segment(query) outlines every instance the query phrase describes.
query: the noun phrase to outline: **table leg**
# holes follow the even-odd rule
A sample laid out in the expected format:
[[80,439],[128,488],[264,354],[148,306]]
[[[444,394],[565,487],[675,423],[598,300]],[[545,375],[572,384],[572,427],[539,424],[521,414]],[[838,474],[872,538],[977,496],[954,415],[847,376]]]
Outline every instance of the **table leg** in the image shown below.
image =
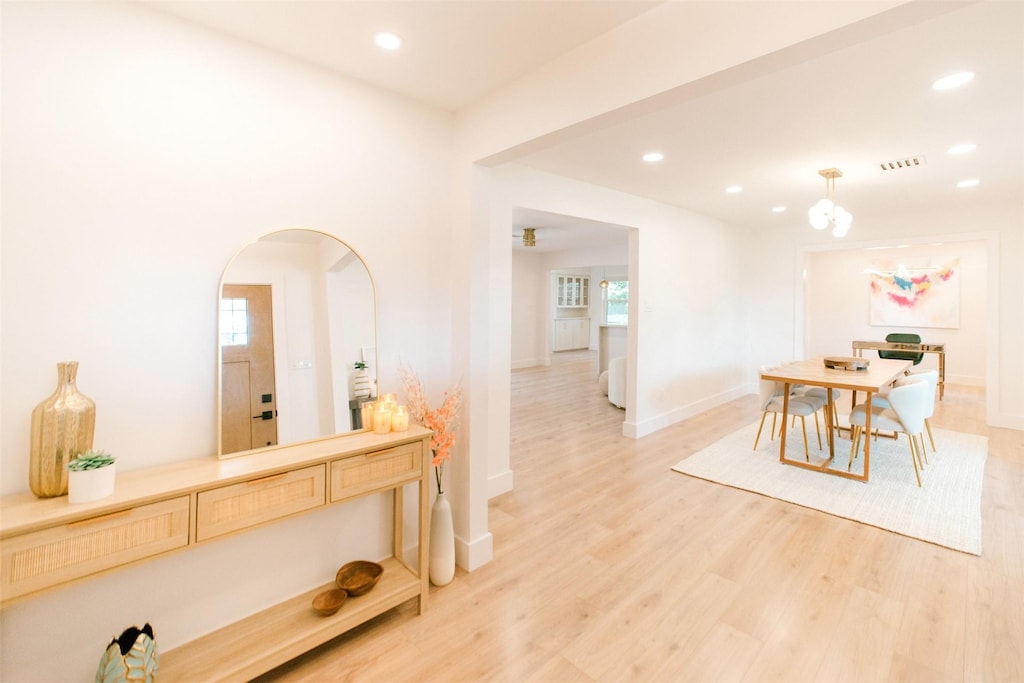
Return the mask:
[[834,459],[835,449],[834,428],[838,428],[838,424],[834,424],[833,418],[835,411],[835,403],[832,395],[832,391],[831,387],[826,387],[827,395],[826,418],[826,424],[828,435],[830,457],[830,461]]
[[938,352],[939,376],[939,399],[942,400],[944,393],[944,371],[945,367],[944,356],[944,351]]
[[788,405],[790,390],[790,383],[784,383],[782,423],[780,442],[780,461],[785,461],[785,454],[786,436],[787,430],[786,426],[788,414]]
[[865,412],[864,451],[864,470],[863,481],[868,481],[869,473],[871,434],[871,426],[872,406],[871,402],[872,396],[872,391],[866,391]]

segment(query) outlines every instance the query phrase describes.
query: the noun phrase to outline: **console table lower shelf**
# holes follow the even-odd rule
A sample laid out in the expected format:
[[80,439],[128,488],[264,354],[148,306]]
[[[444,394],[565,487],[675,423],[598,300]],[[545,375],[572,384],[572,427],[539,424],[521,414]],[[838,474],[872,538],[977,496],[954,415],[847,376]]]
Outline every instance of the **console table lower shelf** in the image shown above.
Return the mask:
[[421,578],[396,558],[390,557],[380,562],[385,570],[379,582],[368,594],[347,599],[338,613],[326,617],[318,615],[312,608],[313,598],[322,591],[336,586],[332,582],[292,598],[169,651],[160,653],[158,675],[159,681],[247,681],[280,665],[386,611],[416,597],[420,598],[419,611],[423,610]]

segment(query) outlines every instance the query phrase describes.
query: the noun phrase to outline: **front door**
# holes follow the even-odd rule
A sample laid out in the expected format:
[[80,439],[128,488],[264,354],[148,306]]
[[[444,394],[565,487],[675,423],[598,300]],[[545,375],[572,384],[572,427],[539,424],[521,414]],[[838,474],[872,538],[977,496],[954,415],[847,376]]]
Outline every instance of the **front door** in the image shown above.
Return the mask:
[[271,285],[230,285],[224,284],[221,306],[222,396],[221,453],[231,453],[277,444],[277,421],[271,289]]

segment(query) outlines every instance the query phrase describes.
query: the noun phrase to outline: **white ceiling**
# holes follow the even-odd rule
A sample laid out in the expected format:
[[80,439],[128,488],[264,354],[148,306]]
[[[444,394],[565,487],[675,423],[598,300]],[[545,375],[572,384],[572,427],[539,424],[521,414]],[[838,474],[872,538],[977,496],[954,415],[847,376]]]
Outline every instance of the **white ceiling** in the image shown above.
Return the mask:
[[[454,111],[647,10],[658,4],[660,0],[339,0],[143,0],[148,4],[174,15],[448,110]],[[404,40],[401,51],[384,52],[374,44],[374,36],[381,31],[393,32]]]
[[[517,162],[696,211],[733,224],[756,227],[784,222],[806,225],[806,209],[824,194],[825,182],[816,171],[835,166],[845,175],[837,181],[837,201],[854,214],[853,239],[859,215],[878,215],[927,203],[940,206],[974,202],[1021,201],[1024,196],[1024,2],[973,3],[919,24],[521,157]],[[453,111],[658,4],[651,2],[568,1],[522,2],[507,0],[433,1],[210,2],[205,0],[146,0],[161,10]],[[538,251],[560,248],[559,232],[571,231],[570,244],[588,231],[623,241],[622,231],[548,214],[521,212],[515,216],[514,235],[531,221],[538,229]],[[974,81],[962,89],[939,93],[929,87],[935,78],[964,68],[976,72]],[[396,53],[383,53],[371,43],[377,30],[391,30],[404,37],[404,48]],[[880,162],[920,154],[927,163],[909,170],[881,171]],[[976,152],[956,157],[945,154],[950,145],[976,142]],[[644,164],[639,155],[654,149],[667,155],[659,164]],[[968,176],[982,181],[978,187],[959,191],[955,184]],[[727,196],[725,186],[741,184],[744,192]],[[770,212],[778,204],[789,209],[780,215]]]

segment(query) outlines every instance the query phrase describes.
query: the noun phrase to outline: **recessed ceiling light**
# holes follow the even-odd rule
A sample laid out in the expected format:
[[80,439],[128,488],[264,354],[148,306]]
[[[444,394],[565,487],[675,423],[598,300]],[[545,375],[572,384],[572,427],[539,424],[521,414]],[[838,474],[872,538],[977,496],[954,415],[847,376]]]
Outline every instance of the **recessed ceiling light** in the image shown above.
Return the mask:
[[742,187],[737,185],[733,185],[725,188],[725,192],[732,194],[736,194],[742,192]]
[[400,37],[392,33],[386,32],[380,32],[375,35],[375,43],[380,47],[387,50],[396,50],[401,47],[402,41]]
[[969,188],[974,187],[979,185],[980,181],[977,179],[966,179],[957,183],[957,188]]
[[643,161],[652,163],[660,161],[664,159],[664,154],[660,152],[648,152],[642,156]]
[[961,143],[953,146],[947,150],[947,154],[956,155],[968,153],[974,151],[977,146],[973,143]]
[[966,84],[972,80],[974,76],[974,72],[960,72],[945,76],[937,80],[933,83],[932,88],[936,90],[946,90],[956,88]]
[[782,213],[786,211],[788,207],[782,206],[777,206],[772,208],[772,212],[777,213]]

